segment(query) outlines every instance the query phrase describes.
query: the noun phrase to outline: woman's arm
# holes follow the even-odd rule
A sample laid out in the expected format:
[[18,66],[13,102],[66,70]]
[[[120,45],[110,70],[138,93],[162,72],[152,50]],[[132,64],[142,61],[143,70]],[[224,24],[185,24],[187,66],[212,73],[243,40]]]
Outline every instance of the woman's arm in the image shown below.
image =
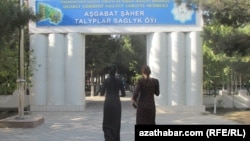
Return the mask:
[[160,90],[159,89],[160,85],[159,87],[159,83],[158,79],[155,79],[156,82],[155,95],[158,96],[160,95]]

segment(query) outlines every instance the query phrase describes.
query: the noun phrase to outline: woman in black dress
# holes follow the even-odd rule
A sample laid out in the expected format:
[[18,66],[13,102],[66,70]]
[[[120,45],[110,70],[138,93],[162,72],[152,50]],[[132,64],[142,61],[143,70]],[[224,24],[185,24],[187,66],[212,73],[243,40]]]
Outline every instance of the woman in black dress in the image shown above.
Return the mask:
[[105,79],[101,91],[101,95],[105,95],[104,107],[103,112],[103,129],[105,141],[120,141],[120,137],[121,119],[121,103],[119,93],[121,90],[121,95],[125,95],[125,90],[123,86],[122,80],[119,79],[115,77],[116,71],[117,69],[115,65],[111,65],[109,68],[109,78]]
[[156,124],[155,122],[156,112],[156,108],[155,104],[154,95],[159,96],[160,93],[159,88],[159,83],[158,79],[152,78],[150,77],[151,71],[149,66],[145,65],[143,66],[142,67],[141,72],[143,76],[141,79],[139,79],[134,90],[133,95],[131,99],[134,103],[136,100],[137,106],[136,119],[136,123],[137,125],[148,124],[152,124],[152,125]]

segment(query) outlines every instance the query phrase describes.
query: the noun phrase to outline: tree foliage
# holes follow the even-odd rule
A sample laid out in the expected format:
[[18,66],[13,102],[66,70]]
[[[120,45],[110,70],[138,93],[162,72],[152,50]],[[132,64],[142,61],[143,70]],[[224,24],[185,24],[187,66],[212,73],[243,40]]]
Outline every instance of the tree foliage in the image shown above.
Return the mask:
[[36,16],[32,10],[32,9],[28,7],[25,5],[22,7],[20,7],[19,0],[0,0],[0,15],[1,19],[0,26],[1,31],[0,33],[0,37],[5,38],[6,34],[12,34],[17,29],[21,27],[19,26],[25,26],[31,20],[35,20],[39,19],[39,16]]
[[[244,55],[249,55],[249,46],[248,48],[249,40],[249,32],[245,32],[250,29],[248,27],[250,20],[250,10],[249,8],[250,4],[250,0],[194,0],[189,0],[188,3],[194,2],[199,6],[198,10],[202,10],[203,14],[204,24],[205,22],[204,37],[205,40],[209,39],[218,45],[212,47],[217,47],[216,50],[220,50],[226,53],[226,55],[232,56],[235,54]],[[222,32],[226,32],[221,36],[220,36]],[[215,31],[220,31],[219,34]],[[211,32],[213,29],[215,32]]]
[[85,63],[86,67],[86,72],[89,73],[92,71],[96,74],[100,75],[107,74],[107,67],[111,64],[116,64],[118,68],[118,73],[123,76],[129,78],[133,76],[138,72],[138,67],[139,69],[143,63],[144,65],[146,58],[146,40],[144,35],[131,35],[133,36],[127,35],[94,35],[96,36],[91,35],[90,36],[86,36],[86,59]]
[[206,24],[218,24],[228,26],[235,28],[242,27],[246,25],[250,22],[250,16],[249,18],[250,12],[250,8],[249,10],[250,2],[249,0],[204,0],[200,1],[196,0],[194,1],[198,2],[204,12],[203,11],[204,19]]
[[[85,66],[86,74],[86,88],[90,90],[91,96],[97,95],[99,87],[102,82],[99,78],[104,78],[105,74],[108,74],[108,68],[111,64],[115,64],[118,68],[117,72],[119,77],[120,77],[126,81],[127,86],[134,83],[135,76],[139,72],[138,69],[145,63],[146,57],[146,36],[142,35],[91,35],[86,37],[86,49]],[[126,87],[129,88],[131,87]]]
[[[247,82],[250,78],[247,72],[250,71],[249,67],[250,63],[249,60],[250,48],[249,44],[250,38],[249,30],[250,12],[249,8],[250,0],[214,0],[202,1],[194,0],[191,2],[196,2],[199,6],[199,10],[203,10],[204,25],[203,36],[202,36],[204,41],[203,45],[204,57],[204,84],[207,84],[211,82],[216,83],[211,78],[211,76],[219,76],[221,82],[231,85],[232,81],[238,82],[240,78],[241,80]],[[236,80],[232,80],[232,75],[237,76]]]
[[[19,31],[20,27],[24,27],[25,29],[26,36],[25,37],[25,45],[24,45],[26,53],[27,54],[29,50],[29,44],[28,29],[25,25],[31,20],[35,20],[39,19],[39,16],[36,16],[31,9],[25,6],[23,7],[20,6],[19,0],[0,0],[0,15],[1,19],[0,26],[0,94],[12,94],[12,93],[16,88],[16,83],[18,71],[19,63],[19,38],[20,36]],[[25,60],[27,65],[29,61],[28,56]]]

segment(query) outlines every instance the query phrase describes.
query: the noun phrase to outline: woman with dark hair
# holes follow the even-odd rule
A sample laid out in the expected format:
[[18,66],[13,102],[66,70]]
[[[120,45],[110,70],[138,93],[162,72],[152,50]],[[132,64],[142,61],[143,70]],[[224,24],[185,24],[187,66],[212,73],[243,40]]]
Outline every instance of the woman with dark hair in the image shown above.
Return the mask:
[[151,71],[150,67],[146,65],[144,65],[143,67],[142,65],[141,72],[143,77],[140,79],[139,79],[133,92],[133,95],[131,99],[134,102],[132,103],[137,103],[136,122],[137,125],[150,124],[154,125],[155,123],[156,112],[156,108],[155,104],[154,95],[159,96],[160,93],[159,88],[159,83],[158,79],[150,77]]
[[115,65],[111,65],[109,68],[109,76],[108,78],[104,80],[103,86],[101,90],[101,93],[102,97],[105,93],[104,107],[103,112],[103,129],[105,141],[120,141],[120,137],[121,119],[121,103],[119,93],[121,90],[121,94],[124,95],[125,95],[125,90],[123,86],[122,80],[119,79],[115,76],[117,69]]

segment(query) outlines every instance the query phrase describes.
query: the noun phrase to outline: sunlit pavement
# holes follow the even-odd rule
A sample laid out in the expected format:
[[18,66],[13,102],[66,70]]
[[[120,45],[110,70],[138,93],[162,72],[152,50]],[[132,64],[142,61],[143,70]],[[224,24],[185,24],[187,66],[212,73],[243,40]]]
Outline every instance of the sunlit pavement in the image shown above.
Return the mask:
[[[92,97],[86,97],[86,108],[84,112],[32,112],[31,115],[41,116],[45,118],[45,122],[42,124],[34,128],[0,128],[0,141],[104,141],[103,133],[102,128],[102,121],[103,103],[104,97],[100,96],[94,96]],[[172,124],[240,124],[231,120],[223,119],[223,117],[210,114],[191,113],[175,112],[161,112],[157,112],[156,120],[157,124],[165,124],[163,125]],[[133,141],[134,139],[135,109],[132,107],[130,99],[131,94],[128,91],[126,97],[121,97],[122,105],[121,137],[121,141]]]

